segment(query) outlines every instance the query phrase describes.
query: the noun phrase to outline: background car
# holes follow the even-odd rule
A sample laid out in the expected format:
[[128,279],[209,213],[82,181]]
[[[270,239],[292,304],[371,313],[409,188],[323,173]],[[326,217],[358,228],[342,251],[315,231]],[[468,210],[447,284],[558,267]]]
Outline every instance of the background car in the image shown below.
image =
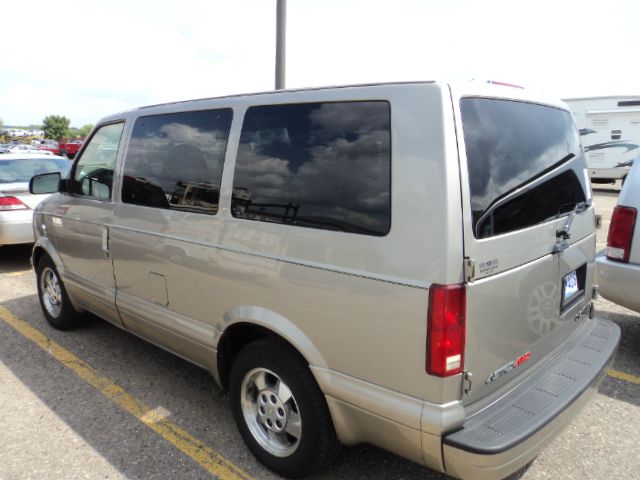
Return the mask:
[[613,212],[609,229],[606,250],[596,257],[597,267],[597,281],[602,296],[607,299],[630,309],[640,312],[640,228],[637,219],[640,208],[640,161],[635,161],[622,188],[617,205]]
[[22,144],[16,144],[18,145],[13,145],[8,148],[8,153],[14,153],[25,154],[23,153],[46,155],[52,155],[52,152],[43,151],[30,145]]
[[29,193],[29,182],[32,176],[45,173],[61,172],[62,176],[66,176],[72,164],[67,158],[50,155],[45,155],[40,152],[40,154],[6,154],[0,155],[0,246],[9,244],[30,243],[34,241],[32,222],[33,209],[49,195],[34,195]]
[[65,156],[65,154],[68,158],[73,159],[80,149],[84,143],[84,139],[77,138],[75,139],[68,139],[64,141],[60,144],[60,155]]
[[59,143],[57,141],[53,140],[48,140],[43,143],[37,147],[39,150],[43,152],[43,153],[47,151],[52,153],[55,155],[61,155]]

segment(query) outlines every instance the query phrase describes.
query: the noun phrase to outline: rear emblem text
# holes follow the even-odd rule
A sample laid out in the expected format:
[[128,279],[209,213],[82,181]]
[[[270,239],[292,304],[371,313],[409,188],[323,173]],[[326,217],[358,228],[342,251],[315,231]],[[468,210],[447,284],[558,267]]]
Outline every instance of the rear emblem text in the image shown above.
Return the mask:
[[508,364],[495,371],[489,376],[485,382],[485,384],[488,384],[508,373],[515,368],[521,365],[530,359],[533,354],[529,351]]

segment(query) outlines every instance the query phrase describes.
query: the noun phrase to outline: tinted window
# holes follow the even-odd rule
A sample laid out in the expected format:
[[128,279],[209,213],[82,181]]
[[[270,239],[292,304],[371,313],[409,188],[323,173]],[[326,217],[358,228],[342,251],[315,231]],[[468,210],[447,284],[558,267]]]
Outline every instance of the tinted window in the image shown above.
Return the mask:
[[483,238],[509,232],[540,223],[572,210],[577,203],[585,200],[580,181],[573,170],[569,169],[553,177],[547,181],[528,189],[492,210],[490,214],[476,223],[476,237]]
[[238,218],[373,235],[385,235],[390,229],[390,108],[388,102],[371,102],[319,103],[253,107],[247,111],[242,130],[235,171],[232,207],[232,214]]
[[71,191],[76,194],[90,196],[94,198],[107,200],[111,198],[114,168],[120,140],[124,124],[119,122],[101,127],[91,138],[81,157],[75,165],[74,176],[71,186]]
[[136,121],[125,161],[122,192],[122,198],[125,203],[200,213],[215,214],[218,208],[221,175],[233,110],[225,109],[141,117]]
[[[576,203],[585,200],[585,190],[583,170],[586,166],[580,145],[578,132],[573,123],[570,113],[560,109],[529,103],[492,99],[468,98],[461,101],[461,107],[468,166],[474,229],[477,238],[483,238],[531,226],[570,211],[574,208]],[[535,180],[557,169],[557,173],[541,184]]]

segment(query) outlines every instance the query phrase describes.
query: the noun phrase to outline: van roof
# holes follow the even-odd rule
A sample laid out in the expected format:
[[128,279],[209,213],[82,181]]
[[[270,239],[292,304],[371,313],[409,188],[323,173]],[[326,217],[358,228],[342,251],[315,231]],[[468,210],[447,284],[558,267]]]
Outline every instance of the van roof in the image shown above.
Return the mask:
[[387,82],[298,88],[226,95],[215,97],[208,97],[147,105],[114,114],[101,119],[100,123],[121,119],[133,113],[160,107],[168,107],[216,100],[233,99],[271,95],[278,95],[290,93],[370,87],[385,87],[390,86],[440,84],[454,87],[460,96],[475,95],[480,96],[485,95],[491,97],[537,102],[556,106],[565,109],[569,109],[558,98],[546,96],[532,90],[524,89],[502,84],[480,81],[461,82],[452,84],[433,80],[427,81],[409,81]]
[[387,82],[360,84],[339,85],[333,86],[310,87],[276,90],[270,90],[258,92],[242,93],[210,97],[206,97],[153,104],[142,106],[110,115],[101,119],[98,124],[122,118],[134,112],[160,107],[178,105],[216,100],[243,98],[257,96],[282,94],[309,91],[317,91],[351,88],[402,85],[432,84],[437,82],[433,80],[430,81],[415,81],[393,82]]
[[380,83],[358,84],[315,87],[304,87],[291,89],[273,90],[258,92],[226,95],[215,97],[209,97],[156,104],[140,107],[136,110],[139,110],[161,106],[179,104],[193,102],[231,98],[236,98],[285,93],[290,93],[308,91],[312,91],[331,90],[349,88],[400,85],[425,84],[437,83],[434,81],[407,81],[405,82],[392,82]]

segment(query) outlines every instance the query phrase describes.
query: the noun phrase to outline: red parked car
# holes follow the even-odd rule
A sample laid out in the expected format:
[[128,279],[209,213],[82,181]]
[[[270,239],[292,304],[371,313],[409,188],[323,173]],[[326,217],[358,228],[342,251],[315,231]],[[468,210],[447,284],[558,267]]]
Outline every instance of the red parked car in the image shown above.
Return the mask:
[[50,151],[56,155],[66,156],[70,159],[73,159],[81,147],[84,141],[84,138],[77,138],[73,139],[63,139],[62,141],[58,142],[54,140],[47,140],[45,144],[38,147],[41,150],[45,150]]
[[68,158],[73,159],[80,149],[83,144],[84,140],[83,138],[77,138],[73,139],[66,139],[59,143],[60,155],[65,156],[65,154]]

